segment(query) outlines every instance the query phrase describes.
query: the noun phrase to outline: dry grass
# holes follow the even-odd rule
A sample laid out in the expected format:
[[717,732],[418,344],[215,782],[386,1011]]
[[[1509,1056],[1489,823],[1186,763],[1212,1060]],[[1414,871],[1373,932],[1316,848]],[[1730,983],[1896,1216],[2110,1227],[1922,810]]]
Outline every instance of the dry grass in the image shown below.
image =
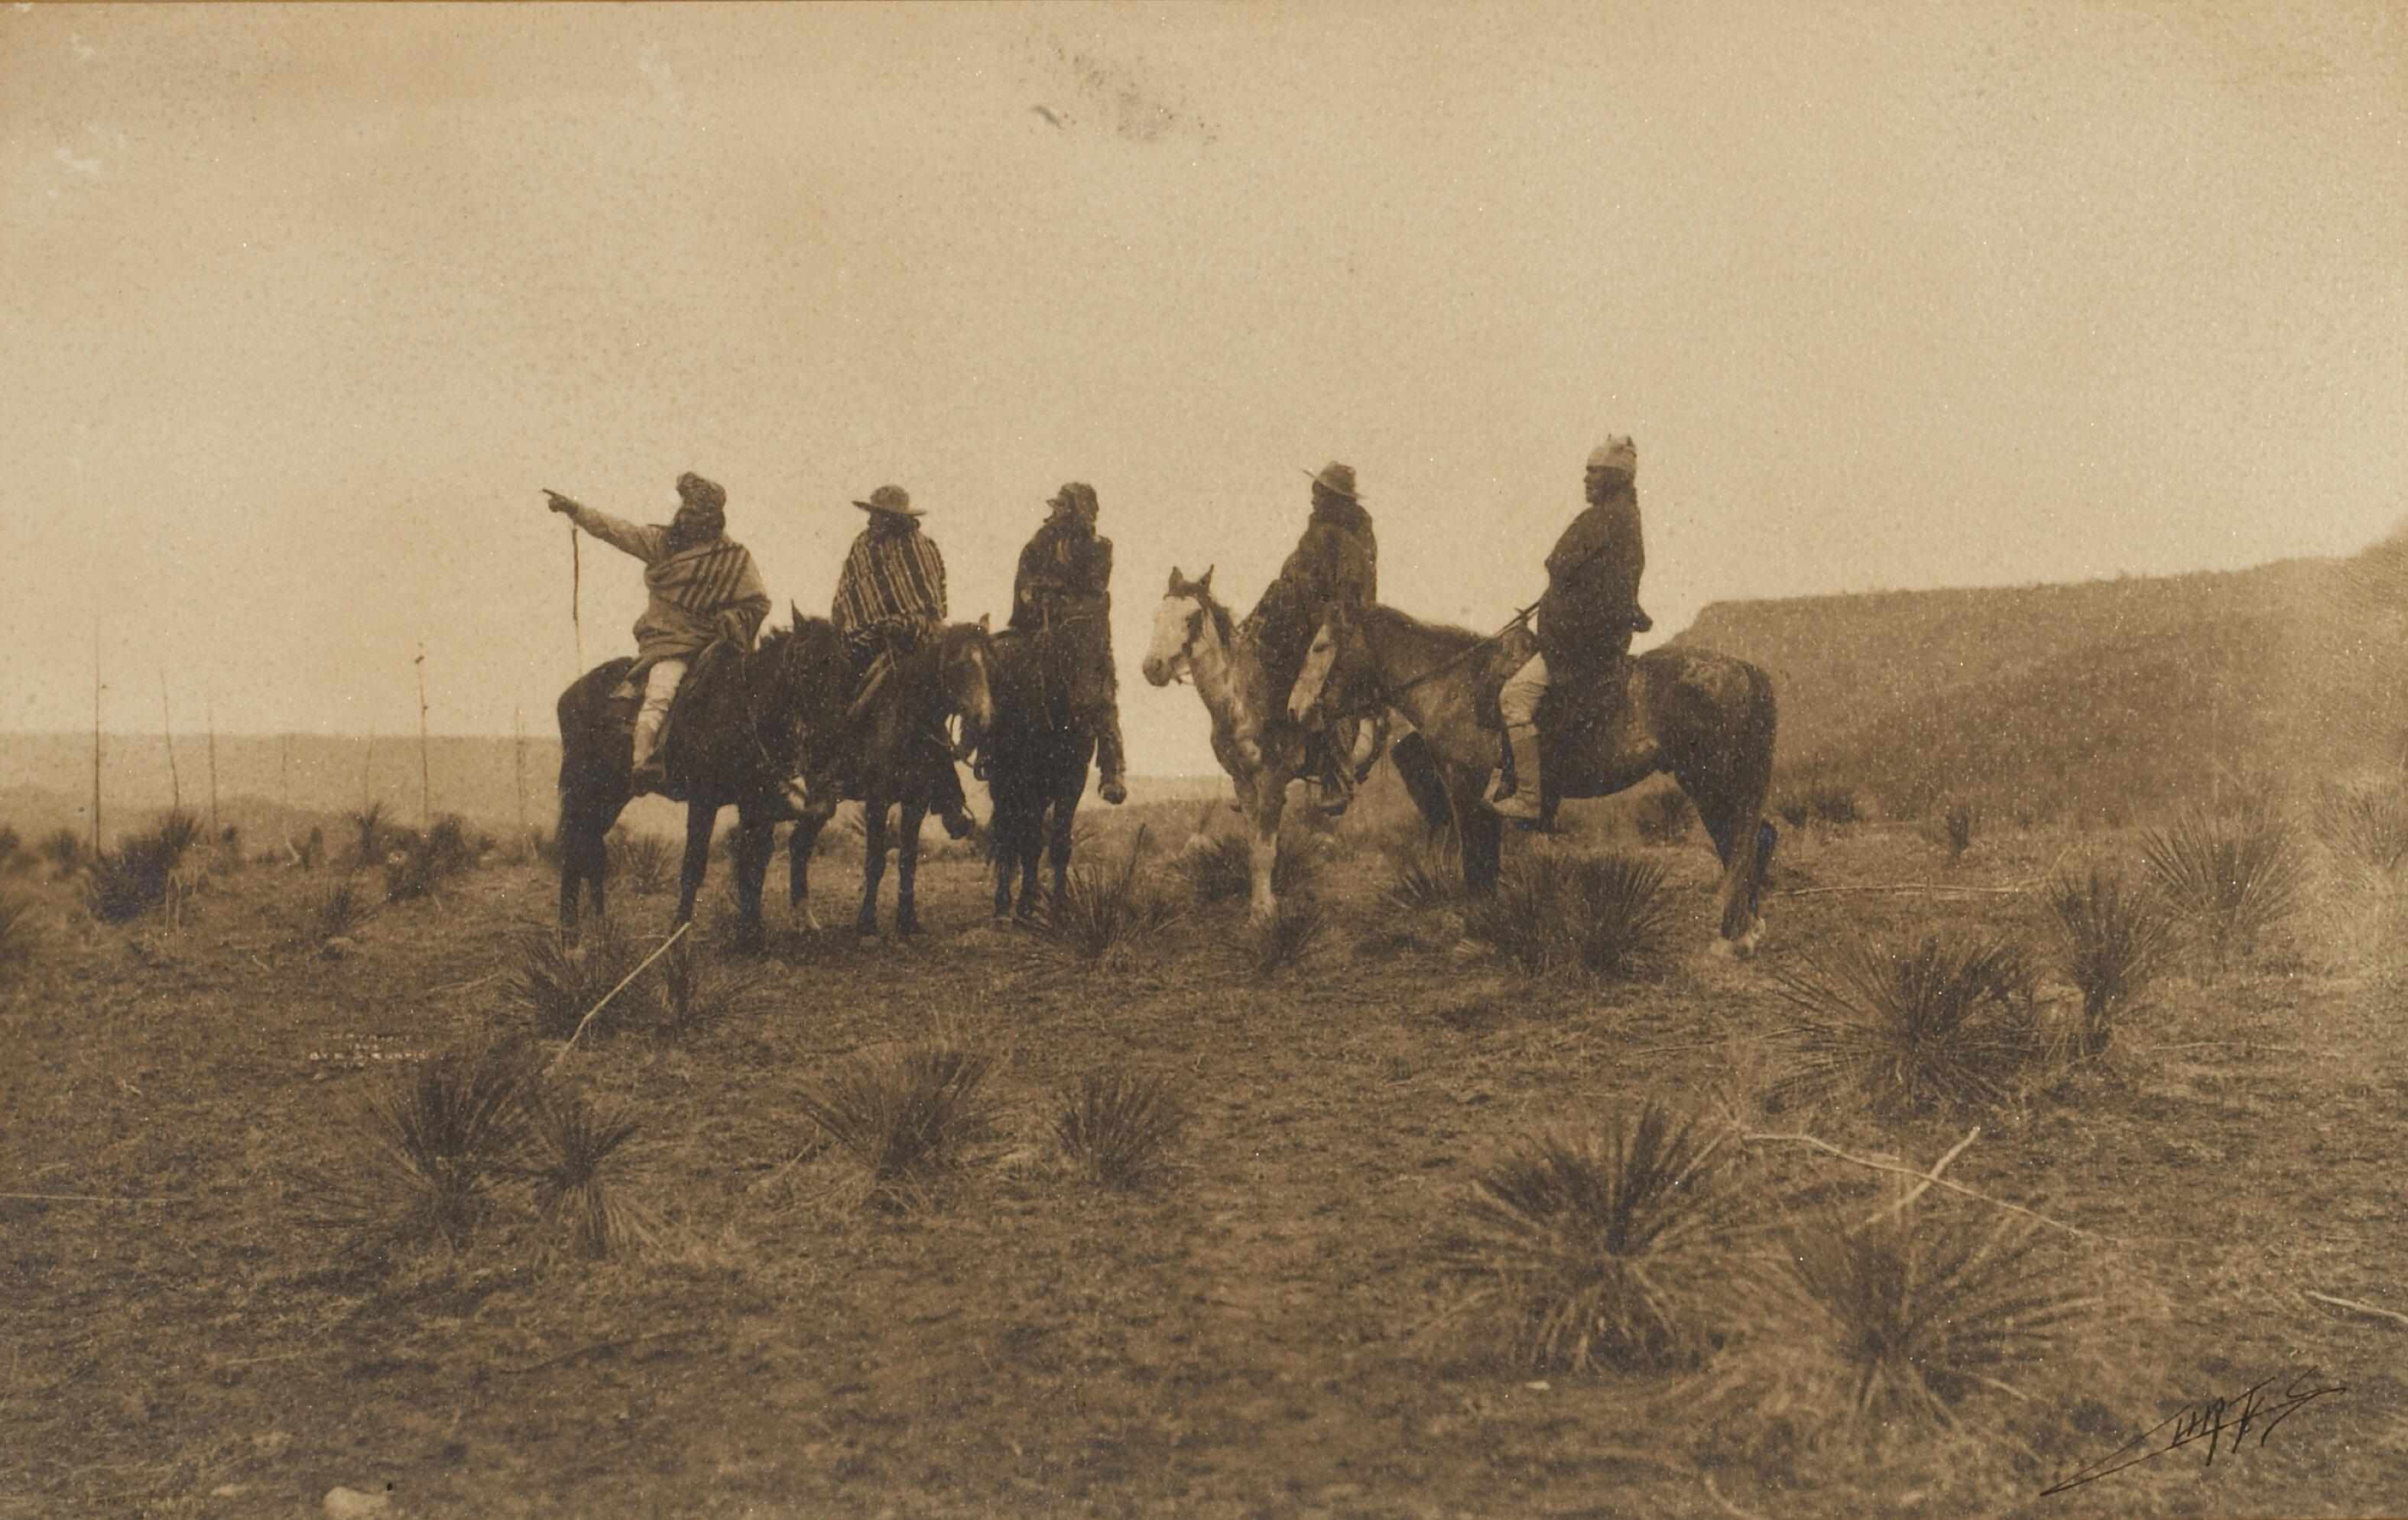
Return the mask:
[[366,896],[350,878],[346,878],[325,888],[311,903],[304,935],[308,943],[322,945],[331,940],[351,934],[367,916],[370,907]]
[[1082,970],[1113,971],[1125,966],[1133,953],[1177,917],[1177,910],[1140,873],[1147,831],[1140,828],[1119,869],[1076,866],[1067,874],[1060,893],[1051,896],[1037,924],[1039,942],[1057,958]]
[[655,997],[661,1032],[675,1036],[688,1035],[726,1020],[764,1016],[780,1002],[780,975],[759,961],[725,959],[713,943],[702,943],[690,933],[668,949],[655,965]]
[[1663,891],[1665,869],[1660,863],[1627,856],[1584,856],[1559,849],[1528,849],[1507,862],[1495,893],[1469,901],[1463,915],[1466,937],[1494,948],[1521,972],[1533,977],[1569,972],[1610,979],[1641,975],[1658,959],[1672,927],[1673,915]]
[[608,875],[638,895],[659,895],[669,888],[680,861],[680,851],[666,839],[659,835],[613,830],[606,841]]
[[1390,866],[1390,880],[1383,895],[1387,904],[1410,914],[1455,907],[1467,898],[1459,853],[1445,843],[1427,842],[1417,826],[1411,839],[1388,844],[1383,848]]
[[20,980],[34,964],[39,949],[39,938],[35,902],[31,897],[14,892],[0,893],[0,987]]
[[[578,945],[566,945],[551,926],[531,926],[519,933],[507,984],[510,997],[527,1009],[537,1038],[568,1039],[587,1014],[642,961],[644,952],[619,920],[607,917],[588,924]],[[588,1033],[598,1038],[641,1018],[651,993],[641,979],[619,992]]]
[[1501,1325],[1511,1360],[1529,1371],[1652,1370],[1694,1365],[1707,1356],[1721,1332],[1741,1271],[1736,1260],[1749,1206],[1716,1168],[1723,1137],[1702,1139],[1696,1120],[1679,1120],[1651,1101],[1628,1122],[1602,1133],[1543,1132],[1526,1140],[1479,1174],[1463,1207],[1462,1231],[1446,1251],[1445,1270],[1466,1287],[1461,1307],[1487,1312]]
[[1108,1188],[1135,1189],[1156,1180],[1168,1169],[1170,1153],[1183,1130],[1186,1116],[1166,1076],[1139,1076],[1118,1068],[1086,1073],[1075,1088],[1061,1095],[1053,1122],[1054,1133],[1064,1156],[1090,1178]]
[[1267,918],[1248,921],[1237,943],[1248,974],[1257,981],[1267,981],[1299,966],[1322,939],[1331,921],[1331,912],[1318,897],[1300,892],[1278,898],[1276,911]]
[[2320,798],[2315,816],[2316,831],[2335,856],[2360,872],[2381,878],[2398,877],[2408,863],[2408,777],[2395,776],[2377,783],[2327,789]]
[[1803,1015],[1784,1030],[1788,1068],[1774,1087],[1783,1101],[1817,1098],[1853,1087],[1884,1114],[2008,1103],[2044,1053],[2025,959],[2020,947],[2002,939],[1927,937],[1911,948],[1853,934],[1798,967],[1776,967],[1772,973],[1779,993]]
[[203,834],[198,818],[172,808],[150,830],[122,839],[116,847],[93,856],[84,886],[86,906],[94,917],[109,923],[124,923],[165,902],[185,858]]
[[535,1085],[524,1090],[531,1136],[525,1173],[539,1218],[564,1234],[572,1251],[590,1258],[619,1255],[648,1239],[652,1233],[648,1219],[624,1198],[621,1185],[628,1169],[627,1148],[641,1129],[632,1113],[594,1102],[567,1087]]

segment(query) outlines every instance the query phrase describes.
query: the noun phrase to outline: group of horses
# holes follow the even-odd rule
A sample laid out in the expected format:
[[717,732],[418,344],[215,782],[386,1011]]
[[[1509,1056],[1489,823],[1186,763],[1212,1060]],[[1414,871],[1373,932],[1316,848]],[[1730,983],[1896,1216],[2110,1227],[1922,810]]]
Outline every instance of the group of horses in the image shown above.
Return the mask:
[[[858,931],[877,933],[890,808],[898,808],[896,933],[920,930],[913,890],[919,833],[938,783],[936,768],[971,758],[989,787],[995,915],[1037,913],[1039,857],[1049,857],[1058,897],[1095,742],[1070,702],[1082,639],[1105,637],[1100,623],[991,633],[985,619],[946,626],[898,660],[879,701],[856,702],[841,639],[828,622],[796,614],[748,653],[724,648],[696,664],[666,741],[666,764],[687,801],[687,831],[676,922],[691,919],[720,811],[738,809],[733,864],[742,944],[761,943],[763,889],[777,823],[791,820],[789,901],[810,922],[807,869],[822,831],[844,800],[862,803],[866,839]],[[1211,570],[1192,580],[1172,569],[1140,669],[1154,687],[1191,680],[1211,718],[1212,746],[1251,831],[1251,911],[1276,914],[1272,879],[1289,783],[1317,769],[1317,737],[1329,723],[1358,718],[1403,730],[1386,750],[1431,833],[1452,843],[1469,890],[1492,890],[1501,871],[1502,824],[1482,795],[1499,755],[1495,689],[1536,650],[1525,621],[1493,635],[1422,621],[1385,605],[1337,610],[1318,632],[1298,681],[1280,691],[1252,637],[1211,593]],[[1541,805],[1549,818],[1561,800],[1604,796],[1668,773],[1693,802],[1721,862],[1717,946],[1745,957],[1762,938],[1761,892],[1777,837],[1765,814],[1777,718],[1771,682],[1758,667],[1711,651],[1675,645],[1633,657],[1604,722],[1551,724]],[[561,696],[561,927],[573,939],[583,886],[597,915],[603,910],[605,835],[631,798],[624,659],[583,675]],[[840,778],[810,791],[796,785],[805,774]]]

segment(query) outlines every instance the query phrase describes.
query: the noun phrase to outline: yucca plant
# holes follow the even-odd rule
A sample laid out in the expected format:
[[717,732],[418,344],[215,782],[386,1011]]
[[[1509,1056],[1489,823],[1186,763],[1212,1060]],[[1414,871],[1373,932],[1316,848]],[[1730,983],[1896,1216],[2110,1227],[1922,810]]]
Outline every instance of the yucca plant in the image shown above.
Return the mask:
[[545,1222],[564,1230],[575,1250],[590,1258],[617,1255],[649,1236],[650,1229],[639,1212],[623,1199],[617,1186],[627,1168],[626,1148],[639,1131],[639,1123],[631,1114],[595,1103],[566,1087],[536,1084],[527,1088],[525,1105],[532,1133],[525,1171],[538,1214]]
[[72,874],[82,866],[85,854],[84,843],[81,835],[72,829],[61,828],[45,836],[39,849],[40,856],[50,864],[54,876],[64,878]]
[[1249,921],[1238,944],[1249,973],[1257,980],[1267,980],[1302,961],[1324,933],[1330,921],[1330,913],[1319,899],[1304,892],[1279,897],[1275,912],[1268,917]]
[[1961,799],[1948,803],[1942,818],[1942,838],[1952,863],[1961,859],[1970,847],[1979,831],[1983,814],[1978,804]]
[[354,830],[354,859],[362,867],[381,861],[386,827],[384,807],[381,801],[375,801],[347,816]]
[[1383,896],[1387,904],[1410,914],[1459,905],[1468,896],[1458,852],[1444,845],[1415,842],[1387,850],[1392,875]]
[[1185,1122],[1167,1076],[1139,1076],[1123,1070],[1113,1069],[1085,1073],[1076,1087],[1061,1096],[1054,1121],[1054,1134],[1065,1156],[1099,1184],[1125,1190],[1140,1186],[1162,1174]]
[[309,942],[319,945],[351,933],[365,918],[368,906],[365,897],[349,879],[337,883],[319,895],[311,908],[308,931]]
[[2061,963],[2068,979],[2084,998],[2078,1041],[2081,1054],[2096,1057],[2109,1047],[2117,1014],[2134,999],[2159,970],[2174,944],[2173,924],[2162,904],[2128,886],[2118,874],[2094,865],[2086,877],[2063,876],[2051,885],[2047,900],[2059,928]]
[[[1194,843],[1179,856],[1174,867],[1188,885],[1195,903],[1201,906],[1241,901],[1250,898],[1253,880],[1253,847],[1251,839],[1241,834],[1220,834]],[[1322,847],[1300,835],[1283,838],[1271,872],[1271,888],[1276,896],[1310,891],[1316,886]]]
[[368,1099],[355,1120],[356,1151],[347,1171],[295,1172],[293,1193],[305,1217],[317,1224],[351,1231],[361,1244],[465,1242],[491,1210],[494,1186],[520,1168],[527,1115],[523,1100],[532,1071],[523,1052],[509,1045],[495,1044],[450,1048],[400,1072]]
[[2316,816],[2317,831],[2335,854],[2361,871],[2379,877],[2397,877],[2408,864],[2408,776],[2357,788],[2329,789],[2320,800]]
[[1641,973],[1658,955],[1672,925],[1672,912],[1662,891],[1665,874],[1662,865],[1629,855],[1583,856],[1561,850],[1527,850],[1507,866],[1494,893],[1469,901],[1464,914],[1464,932],[1469,939],[1494,947],[1520,971],[1533,976],[1568,972],[1604,977],[1630,977]]
[[1463,1204],[1459,1230],[1446,1246],[1443,1266],[1463,1290],[1462,1307],[1492,1312],[1505,1328],[1510,1356],[1528,1371],[1651,1370],[1695,1364],[1712,1348],[1749,1266],[1740,1258],[1750,1206],[1718,1170],[1724,1137],[1701,1135],[1698,1126],[1650,1101],[1632,1122],[1618,1121],[1606,1132],[1541,1131],[1481,1172]]
[[21,978],[33,963],[38,947],[38,936],[33,899],[13,892],[0,893],[0,987]]
[[1056,956],[1076,966],[1093,970],[1114,970],[1124,965],[1139,945],[1177,918],[1176,909],[1139,874],[1147,831],[1140,828],[1120,870],[1074,866],[1067,874],[1061,891],[1052,896],[1038,922],[1039,940]]
[[871,1200],[898,1208],[924,1200],[932,1185],[961,1163],[966,1149],[992,1136],[994,1124],[979,1093],[993,1058],[945,1039],[864,1050],[839,1061],[797,1095],[796,1101],[818,1130],[861,1168]]
[[[551,927],[531,927],[519,933],[506,986],[513,998],[527,1008],[537,1038],[568,1039],[588,1013],[641,962],[643,954],[617,919],[604,918],[590,925],[580,943],[566,945]],[[590,1033],[596,1036],[638,1019],[651,994],[640,979],[618,993]]]
[[1776,990],[1804,1015],[1784,1031],[1790,1068],[1774,1087],[1782,1098],[1814,1097],[1854,1085],[1884,1111],[1918,1111],[1937,1105],[1971,1106],[2008,1101],[2018,1079],[2044,1054],[2026,959],[2020,947],[2005,940],[1957,941],[1928,936],[1912,949],[1855,935],[1799,967],[1775,967]]
[[640,895],[658,895],[669,886],[676,857],[668,841],[652,833],[626,833],[614,831],[608,841],[608,869],[612,876],[623,881],[632,890]]
[[2288,919],[2300,907],[2307,876],[2289,820],[2270,806],[2254,805],[2222,813],[2192,808],[2163,828],[2144,831],[2142,853],[2174,911],[2194,930],[2215,969],[2224,969],[2234,953],[2250,954],[2265,932]]
[[2073,1292],[2057,1263],[2044,1252],[2037,1223],[2007,1214],[1989,1219],[1920,1214],[1910,1208],[1857,1229],[1837,1220],[1795,1233],[1788,1255],[1799,1287],[1825,1316],[1833,1349],[1849,1372],[1853,1408],[1857,1414],[1879,1421],[1908,1420],[1953,1427],[1956,1407],[1978,1386],[2016,1391],[2011,1381],[2020,1368],[2046,1360],[2098,1300]]
[[769,1010],[777,1000],[777,984],[758,961],[724,959],[712,946],[690,933],[668,949],[657,963],[656,1001],[663,1033],[684,1036],[727,1019],[754,1016]]
[[175,823],[179,816],[171,813],[154,829],[122,838],[114,848],[99,851],[93,857],[84,885],[86,904],[94,916],[109,923],[122,923],[140,916],[166,900],[184,853],[194,836]]

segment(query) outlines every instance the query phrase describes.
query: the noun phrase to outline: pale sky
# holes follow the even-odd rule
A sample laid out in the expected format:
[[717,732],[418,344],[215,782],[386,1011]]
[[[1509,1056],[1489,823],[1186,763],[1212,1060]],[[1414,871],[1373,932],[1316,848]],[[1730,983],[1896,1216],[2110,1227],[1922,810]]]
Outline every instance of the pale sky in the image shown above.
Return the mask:
[[[2363,547],[2408,512],[2408,24],[2395,7],[2034,3],[937,7],[0,8],[0,470],[10,497],[0,618],[12,668],[0,729],[87,726],[96,611],[112,730],[157,730],[159,671],[226,732],[414,732],[413,655],[423,641],[437,732],[544,732],[573,661],[567,535],[538,488],[663,521],[684,469],[718,478],[778,600],[824,615],[861,495],[889,480],[910,488],[950,563],[956,616],[1007,612],[1013,556],[1063,480],[1094,482],[1117,549],[1115,634],[1135,771],[1209,771],[1204,714],[1190,691],[1147,689],[1135,669],[1168,569],[1205,567],[1242,613],[1302,526],[1308,469],[1351,462],[1379,526],[1383,599],[1420,615],[1492,627],[1536,594],[1594,442],[1634,433],[1650,558],[1643,597],[1668,634],[1713,600],[2220,569]],[[586,658],[624,651],[642,598],[635,562],[585,545]]]

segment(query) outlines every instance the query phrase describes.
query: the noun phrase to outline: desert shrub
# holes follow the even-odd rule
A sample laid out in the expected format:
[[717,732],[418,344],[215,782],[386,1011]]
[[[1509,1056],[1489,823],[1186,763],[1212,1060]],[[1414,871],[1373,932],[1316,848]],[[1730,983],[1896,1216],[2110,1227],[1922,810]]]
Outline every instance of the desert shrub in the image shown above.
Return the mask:
[[1855,788],[1832,782],[1818,782],[1806,789],[1805,800],[1808,812],[1814,820],[1835,827],[1845,827],[1863,821],[1866,815]]
[[322,945],[333,939],[351,934],[366,916],[370,905],[364,895],[350,879],[337,882],[317,896],[310,908],[305,936],[310,943]]
[[105,849],[93,856],[85,884],[85,903],[95,917],[109,923],[125,923],[166,901],[187,852],[201,836],[197,819],[172,809],[151,829],[122,839],[114,849]]
[[1687,793],[1676,788],[1664,788],[1649,793],[1637,803],[1632,813],[1633,826],[1641,841],[1653,844],[1674,844],[1685,837],[1697,817],[1694,804]]
[[85,850],[82,836],[72,829],[61,828],[45,836],[37,853],[51,866],[54,875],[61,878],[70,875],[81,868],[84,861]]
[[655,998],[662,1032],[682,1036],[731,1018],[756,1016],[768,1011],[776,1003],[779,982],[758,961],[727,959],[691,932],[667,950],[658,961]]
[[304,1216],[315,1224],[349,1231],[361,1245],[463,1243],[489,1214],[496,1186],[521,1168],[527,1114],[523,1101],[532,1072],[522,1051],[495,1044],[446,1049],[400,1072],[370,1096],[352,1123],[353,1154],[340,1170],[296,1172],[291,1191]]
[[392,831],[387,841],[391,848],[384,863],[386,896],[388,902],[410,901],[436,895],[452,877],[474,867],[479,856],[462,820],[452,815],[439,816],[423,835],[408,830]]
[[1869,1420],[1955,1425],[1953,1408],[1978,1387],[2006,1387],[2019,1368],[2045,1364],[2096,1300],[2074,1293],[2042,1247],[2037,1223],[2006,1214],[1988,1219],[1920,1214],[1909,1208],[1854,1229],[1837,1221],[1795,1232],[1787,1255],[1802,1296],[1823,1316],[1827,1345],[1847,1369],[1854,1413]]
[[1160,1075],[1143,1077],[1117,1069],[1087,1073],[1075,1088],[1061,1094],[1054,1121],[1054,1135],[1064,1155],[1100,1185],[1116,1188],[1137,1188],[1161,1174],[1184,1125],[1184,1113],[1173,1096],[1168,1079]]
[[1802,830],[1813,816],[1812,803],[1802,792],[1789,791],[1780,795],[1773,803],[1773,810],[1791,830]]
[[1275,912],[1268,917],[1248,921],[1239,944],[1250,974],[1260,981],[1299,963],[1322,936],[1330,922],[1330,912],[1318,898],[1304,891],[1279,897]]
[[2174,942],[2172,920],[2160,902],[2128,887],[2119,875],[2094,865],[2086,877],[2062,876],[2049,887],[2047,900],[2058,927],[2061,964],[2068,979],[2084,999],[2077,1042],[2082,1055],[2099,1055],[2110,1044],[2115,1017],[2158,971]]
[[[1189,887],[1194,902],[1200,907],[1249,899],[1252,888],[1252,845],[1249,837],[1240,834],[1221,834],[1194,843],[1178,857],[1175,869]],[[1272,891],[1279,897],[1310,890],[1316,885],[1323,846],[1313,836],[1300,834],[1283,838],[1271,873]]]
[[2328,789],[2319,800],[2315,819],[2316,831],[2335,855],[2358,869],[2379,876],[2396,876],[2408,862],[2408,777],[2375,785]]
[[614,830],[606,841],[607,870],[610,878],[621,882],[639,895],[656,895],[668,888],[677,857],[669,841],[656,834],[629,832]]
[[871,1200],[898,1207],[924,1200],[928,1187],[960,1164],[968,1148],[992,1136],[994,1124],[979,1092],[992,1064],[991,1057],[944,1039],[863,1050],[842,1059],[802,1090],[795,1100],[821,1134],[859,1166]]
[[1646,1370],[1695,1364],[1719,1335],[1729,1296],[1743,1273],[1736,1258],[1748,1204],[1717,1168],[1722,1138],[1703,1139],[1694,1120],[1679,1120],[1651,1101],[1635,1119],[1600,1133],[1543,1132],[1528,1138],[1477,1176],[1444,1258],[1445,1270],[1462,1286],[1465,1307],[1493,1312],[1504,1328],[1511,1358],[1528,1371]]
[[[616,919],[605,918],[587,924],[580,944],[568,946],[551,927],[530,927],[519,934],[506,984],[509,996],[528,1010],[533,1033],[540,1039],[569,1039],[583,1017],[639,965],[644,954]],[[639,1018],[650,995],[640,979],[618,993],[589,1032],[600,1036]]]
[[1554,849],[1528,850],[1508,863],[1493,894],[1469,901],[1464,913],[1465,936],[1491,946],[1525,973],[1535,976],[1568,971],[1611,977],[1638,975],[1659,952],[1673,922],[1671,909],[1663,893],[1664,871],[1660,865],[1630,856],[1583,856]]
[[1971,801],[1959,799],[1949,803],[1942,818],[1942,837],[1952,863],[1961,859],[1975,838],[1983,819],[1982,808]]
[[1774,969],[1776,990],[1804,1015],[1784,1032],[1789,1068],[1774,1086],[1780,1098],[1816,1097],[1853,1085],[1883,1111],[1918,1111],[1937,1105],[1973,1106],[2008,1101],[2018,1081],[2044,1054],[2024,953],[2010,941],[1926,938],[1912,950],[1855,935],[1799,966]]
[[355,864],[366,866],[379,862],[383,859],[386,830],[385,811],[381,801],[375,801],[346,816],[353,830],[352,858]]
[[12,891],[0,894],[0,987],[4,987],[21,978],[33,964],[38,948],[38,934],[33,899]]
[[1146,831],[1140,828],[1121,868],[1074,867],[1066,875],[1061,892],[1051,897],[1038,923],[1039,941],[1055,955],[1075,966],[1109,971],[1123,966],[1137,947],[1177,917],[1177,910],[1140,873]]
[[2304,863],[2289,821],[2277,811],[2255,806],[2233,811],[2186,810],[2167,826],[2143,832],[2142,854],[2176,915],[2195,932],[2214,968],[2223,969],[2234,953],[2252,954],[2261,935],[2288,919],[2300,907],[2305,881]]
[[327,854],[323,827],[313,826],[295,852],[299,868],[315,871],[324,862]]
[[619,1186],[627,1166],[626,1148],[639,1131],[639,1123],[631,1114],[593,1102],[566,1087],[531,1083],[525,1090],[525,1107],[531,1132],[525,1172],[538,1215],[544,1222],[565,1232],[572,1248],[583,1257],[599,1257],[620,1254],[651,1233],[641,1215],[624,1200]]

